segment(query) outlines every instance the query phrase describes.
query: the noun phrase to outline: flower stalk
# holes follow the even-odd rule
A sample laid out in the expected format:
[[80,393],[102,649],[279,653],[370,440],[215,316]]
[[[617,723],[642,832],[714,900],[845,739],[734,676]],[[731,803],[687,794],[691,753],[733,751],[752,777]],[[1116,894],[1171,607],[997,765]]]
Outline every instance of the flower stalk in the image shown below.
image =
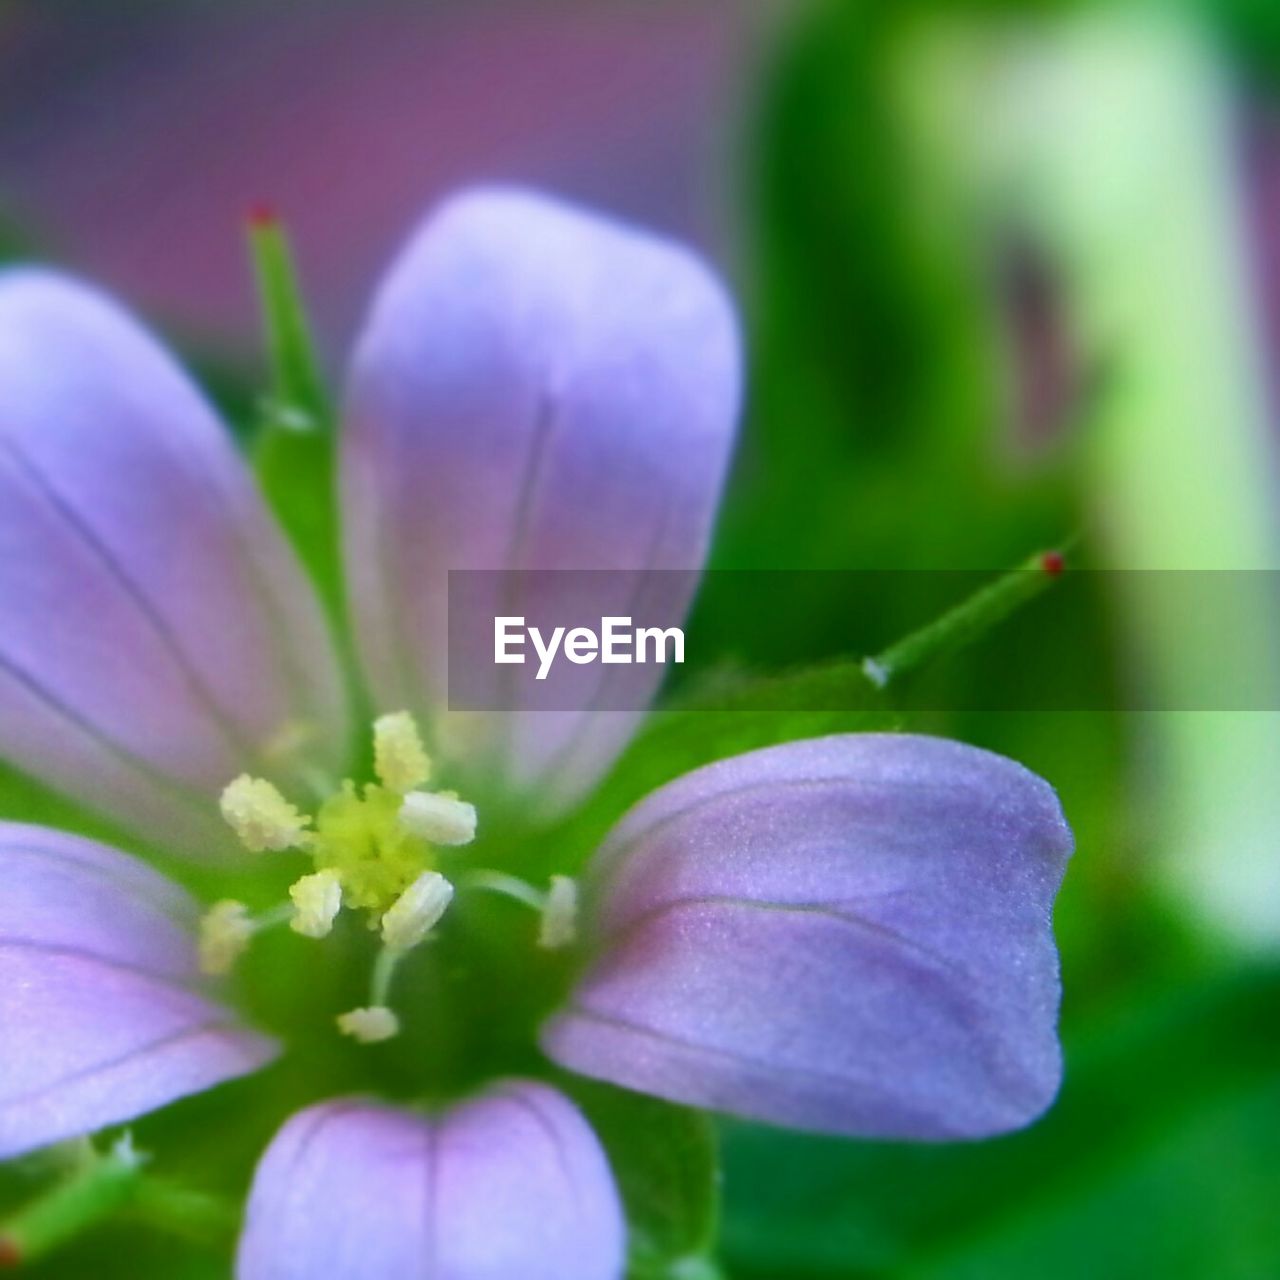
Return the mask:
[[90,1150],[65,1179],[37,1199],[20,1209],[0,1226],[0,1268],[24,1266],[46,1255],[94,1224],[111,1216],[134,1197],[141,1181],[145,1157],[138,1153],[127,1136],[116,1142],[106,1154]]
[[202,1244],[220,1244],[234,1235],[241,1219],[237,1208],[218,1196],[184,1187],[170,1179],[151,1176],[144,1170],[149,1157],[137,1151],[126,1134],[104,1154],[83,1143],[83,1150],[63,1180],[0,1224],[0,1269],[24,1267],[45,1257],[90,1228],[122,1211],[151,1227]]
[[867,678],[877,689],[881,689],[943,655],[957,650],[974,641],[1047,589],[1063,573],[1065,562],[1062,552],[1049,551],[1036,554],[925,626],[896,642],[877,655],[864,658],[862,668]]

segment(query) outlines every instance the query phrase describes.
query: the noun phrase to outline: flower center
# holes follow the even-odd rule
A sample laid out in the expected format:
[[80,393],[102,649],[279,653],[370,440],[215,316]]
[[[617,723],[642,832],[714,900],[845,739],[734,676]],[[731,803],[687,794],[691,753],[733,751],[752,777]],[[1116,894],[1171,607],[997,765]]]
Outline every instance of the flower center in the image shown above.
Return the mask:
[[[373,970],[369,1005],[338,1016],[338,1029],[366,1044],[396,1036],[400,1023],[388,1004],[392,978],[401,959],[428,938],[452,902],[456,885],[440,871],[441,851],[471,843],[476,834],[476,809],[452,792],[423,790],[433,771],[416,724],[407,711],[380,716],[373,724],[374,770],[377,780],[360,786],[348,779],[322,803],[314,817],[300,810],[265,779],[242,775],[227,785],[220,800],[221,813],[246,849],[256,853],[295,851],[309,857],[314,867],[291,884],[288,901],[254,918],[243,904],[229,899],[214,904],[202,920],[199,951],[202,968],[209,974],[227,974],[260,930],[287,922],[297,934],[314,939],[326,938],[343,909],[364,913],[369,929],[380,931],[382,947]],[[543,947],[567,946],[575,937],[576,885],[557,875],[545,894],[513,876],[474,869],[457,878],[462,887],[502,892],[538,910],[543,918],[537,941]]]
[[400,815],[405,803],[404,796],[380,785],[370,784],[359,790],[348,780],[339,791],[324,802],[317,815],[314,833],[307,846],[318,872],[330,871],[341,885],[344,905],[369,912],[372,917],[380,917],[422,873],[436,869],[434,851],[429,842],[402,823]]

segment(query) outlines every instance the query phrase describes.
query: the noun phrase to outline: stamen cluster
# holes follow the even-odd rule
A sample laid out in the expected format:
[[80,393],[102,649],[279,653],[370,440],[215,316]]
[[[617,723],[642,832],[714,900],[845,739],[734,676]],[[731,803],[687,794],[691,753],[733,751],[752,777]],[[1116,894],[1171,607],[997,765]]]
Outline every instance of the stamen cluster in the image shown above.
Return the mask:
[[343,908],[366,912],[370,927],[381,931],[382,952],[375,967],[370,1006],[339,1016],[339,1029],[365,1043],[385,1039],[398,1032],[398,1020],[386,1004],[392,975],[399,960],[426,940],[453,900],[453,885],[436,868],[436,845],[463,845],[475,839],[476,810],[453,793],[421,791],[431,776],[431,764],[412,716],[405,711],[380,716],[373,725],[374,770],[377,781],[359,788],[349,779],[322,804],[314,818],[298,809],[268,780],[243,774],[228,785],[221,796],[221,813],[246,849],[256,853],[295,850],[309,855],[316,869],[299,877],[289,889],[289,902],[254,919],[242,903],[227,900],[214,905],[203,920],[200,951],[202,966],[210,973],[227,973],[260,929],[287,921],[293,931],[310,939],[326,938]]
[[[453,901],[456,886],[438,870],[439,848],[470,844],[476,836],[476,809],[453,792],[424,790],[433,768],[412,715],[403,711],[380,716],[373,724],[374,782],[360,786],[348,779],[321,804],[314,817],[294,805],[269,780],[244,774],[231,781],[221,796],[220,812],[245,848],[254,853],[297,851],[310,857],[314,870],[300,876],[289,888],[288,901],[255,917],[241,901],[224,900],[214,904],[201,922],[200,963],[207,974],[227,974],[262,929],[285,923],[298,935],[313,939],[327,937],[343,909],[363,912],[370,928],[380,933],[381,949],[373,970],[369,1005],[339,1015],[338,1029],[365,1044],[388,1039],[399,1033],[399,1020],[388,1004],[392,976],[403,957],[427,941]],[[557,875],[545,895],[514,877],[477,870],[464,878],[462,886],[500,891],[540,912],[539,946],[567,946],[575,937],[576,887],[571,879]]]

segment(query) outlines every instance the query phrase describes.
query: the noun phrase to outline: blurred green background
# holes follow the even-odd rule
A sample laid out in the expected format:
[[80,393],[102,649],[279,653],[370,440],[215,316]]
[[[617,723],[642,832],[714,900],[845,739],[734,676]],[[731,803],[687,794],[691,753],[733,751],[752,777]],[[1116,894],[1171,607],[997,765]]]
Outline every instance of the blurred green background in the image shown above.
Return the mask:
[[[1210,661],[1260,670],[1259,690],[1280,679],[1273,571],[1280,567],[1280,8],[1266,0],[1179,5],[1025,3],[577,3],[11,3],[0,7],[0,254],[47,256],[116,288],[176,340],[236,423],[247,423],[263,374],[238,222],[252,200],[272,199],[294,232],[317,325],[335,370],[380,265],[429,200],[463,181],[505,177],[534,182],[694,241],[729,276],[742,303],[750,352],[749,416],[715,551],[718,568],[998,569],[1076,535],[1077,563],[1104,570],[1258,570],[1259,619],[1210,636]],[[740,1280],[858,1277],[1150,1277],[1267,1280],[1280,1265],[1280,713],[1179,709],[1179,684],[1205,655],[1134,573],[1093,577],[1070,633],[1033,613],[949,665],[943,678],[1003,706],[1027,665],[1078,683],[1081,711],[931,712],[915,724],[1011,754],[1057,785],[1079,843],[1057,914],[1065,983],[1066,1083],[1058,1106],[1030,1132],[975,1146],[924,1148],[824,1140],[725,1123],[724,1264]],[[712,583],[696,614],[701,634],[748,666],[861,651],[866,638],[923,622],[906,574],[873,626],[799,574],[762,619]],[[219,1275],[222,1263],[115,1227],[127,1275]],[[43,1274],[102,1275],[102,1236]]]

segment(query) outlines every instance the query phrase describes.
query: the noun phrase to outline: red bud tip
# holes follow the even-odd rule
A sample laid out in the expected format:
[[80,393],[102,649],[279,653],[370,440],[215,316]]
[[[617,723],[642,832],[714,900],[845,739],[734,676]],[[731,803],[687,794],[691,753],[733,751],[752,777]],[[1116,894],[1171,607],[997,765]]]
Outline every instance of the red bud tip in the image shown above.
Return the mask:
[[1061,552],[1054,551],[1044,552],[1041,558],[1041,568],[1048,576],[1055,577],[1061,575],[1065,568],[1065,559]]
[[22,1255],[17,1243],[10,1237],[0,1237],[0,1269],[16,1268],[22,1263]]
[[264,201],[258,201],[250,205],[246,213],[246,221],[251,228],[258,229],[264,229],[276,225],[278,221],[278,217],[275,207]]

